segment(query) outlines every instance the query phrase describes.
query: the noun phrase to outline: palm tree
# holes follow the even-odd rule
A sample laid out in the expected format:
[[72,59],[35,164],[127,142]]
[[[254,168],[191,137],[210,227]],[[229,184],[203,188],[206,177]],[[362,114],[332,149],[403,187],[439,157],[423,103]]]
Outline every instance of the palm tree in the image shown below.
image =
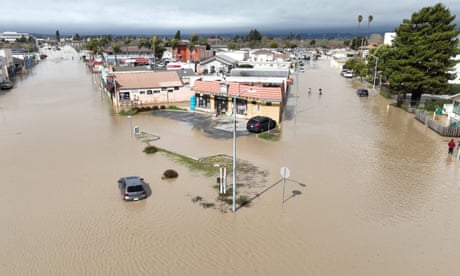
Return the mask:
[[367,29],[369,35],[369,39],[370,39],[370,35],[369,30],[370,24],[373,20],[373,16],[371,15],[368,16],[368,22],[367,27],[368,31]]
[[131,42],[131,39],[129,37],[125,37],[124,42],[124,43],[126,47],[126,54],[128,54],[128,47]]
[[153,50],[154,59],[154,63],[156,60],[156,52],[158,51],[160,40],[157,36],[153,36],[150,40],[151,49]]
[[[360,27],[360,25],[363,19],[363,16],[362,15],[358,15],[358,24],[359,22],[358,26],[357,39],[357,41],[359,41]],[[359,47],[362,45],[357,46],[357,48],[358,48],[359,50]]]
[[117,59],[117,54],[120,53],[121,49],[119,45],[117,44],[116,44],[112,47],[115,58],[115,65],[117,65],[118,64]]
[[174,54],[174,51],[177,46],[179,42],[177,39],[174,38],[170,40],[170,45],[172,49],[172,53]]

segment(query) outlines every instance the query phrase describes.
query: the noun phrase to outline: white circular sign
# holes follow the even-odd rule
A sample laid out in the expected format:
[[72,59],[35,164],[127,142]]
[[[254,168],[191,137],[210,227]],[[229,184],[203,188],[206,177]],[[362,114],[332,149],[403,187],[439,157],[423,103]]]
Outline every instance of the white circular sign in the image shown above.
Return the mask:
[[283,179],[285,179],[289,178],[290,174],[290,172],[288,168],[286,167],[282,167],[280,172]]

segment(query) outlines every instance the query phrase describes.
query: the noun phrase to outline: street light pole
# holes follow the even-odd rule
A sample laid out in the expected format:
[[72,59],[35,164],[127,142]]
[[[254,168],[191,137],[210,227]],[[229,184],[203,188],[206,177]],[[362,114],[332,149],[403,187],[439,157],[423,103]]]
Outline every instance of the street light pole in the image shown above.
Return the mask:
[[232,203],[232,211],[235,212],[236,210],[236,110],[237,112],[236,103],[236,96],[233,96],[233,183],[232,194],[233,192]]
[[374,57],[376,60],[376,62],[374,72],[373,87],[373,89],[375,89],[376,77],[377,73],[377,69],[379,58],[376,56],[371,54],[370,56]]

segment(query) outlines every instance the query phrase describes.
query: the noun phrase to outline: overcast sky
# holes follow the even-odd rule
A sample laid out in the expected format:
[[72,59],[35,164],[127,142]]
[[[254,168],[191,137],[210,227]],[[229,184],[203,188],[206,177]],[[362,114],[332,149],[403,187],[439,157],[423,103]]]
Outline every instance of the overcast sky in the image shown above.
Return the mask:
[[[61,34],[164,34],[171,33],[173,36],[176,30],[181,30],[181,33],[209,33],[242,32],[247,33],[254,28],[262,33],[277,30],[287,31],[294,30],[305,30],[305,32],[328,29],[340,31],[346,28],[350,31],[358,28],[358,15],[362,15],[361,31],[367,31],[367,22],[369,14],[373,16],[369,31],[385,28],[391,31],[414,13],[425,7],[434,5],[440,1],[416,0],[398,0],[380,1],[358,0],[235,0],[225,1],[197,0],[193,1],[133,0],[75,0],[71,1],[61,0],[22,0],[18,1],[2,1],[0,16],[0,32],[7,31],[54,34],[58,29]],[[441,1],[456,17],[455,22],[459,28],[460,16],[460,0]]]

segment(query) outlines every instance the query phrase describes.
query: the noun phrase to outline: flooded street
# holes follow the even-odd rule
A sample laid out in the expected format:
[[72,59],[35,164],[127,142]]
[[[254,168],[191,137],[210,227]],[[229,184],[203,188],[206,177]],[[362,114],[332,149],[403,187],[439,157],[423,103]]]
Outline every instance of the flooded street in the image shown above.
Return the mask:
[[[235,213],[203,208],[191,199],[197,195],[212,201],[217,197],[214,177],[205,176],[173,161],[163,154],[146,155],[142,151],[146,145],[131,134],[133,125],[161,137],[155,145],[187,155],[201,157],[219,154],[232,154],[232,139],[213,139],[186,123],[145,113],[128,118],[116,115],[83,63],[77,59],[44,60],[12,90],[0,92],[0,164],[2,177],[0,199],[0,275],[459,275],[460,250],[460,162],[447,155],[447,138],[438,135],[414,119],[412,115],[388,105],[393,102],[383,98],[371,89],[369,97],[361,98],[354,93],[360,84],[344,78],[325,60],[307,63],[304,73],[299,73],[287,103],[280,141],[265,141],[253,135],[237,137],[237,156],[269,172],[265,182],[251,189],[261,195]],[[119,176],[141,175],[152,188],[152,196],[140,202],[123,202],[116,183]],[[283,205],[280,167],[289,167],[291,180],[285,183],[286,193]],[[170,167],[179,172],[178,180],[161,180],[162,173]],[[320,87],[324,92],[322,96],[317,95]],[[311,86],[313,94],[306,93]]]

